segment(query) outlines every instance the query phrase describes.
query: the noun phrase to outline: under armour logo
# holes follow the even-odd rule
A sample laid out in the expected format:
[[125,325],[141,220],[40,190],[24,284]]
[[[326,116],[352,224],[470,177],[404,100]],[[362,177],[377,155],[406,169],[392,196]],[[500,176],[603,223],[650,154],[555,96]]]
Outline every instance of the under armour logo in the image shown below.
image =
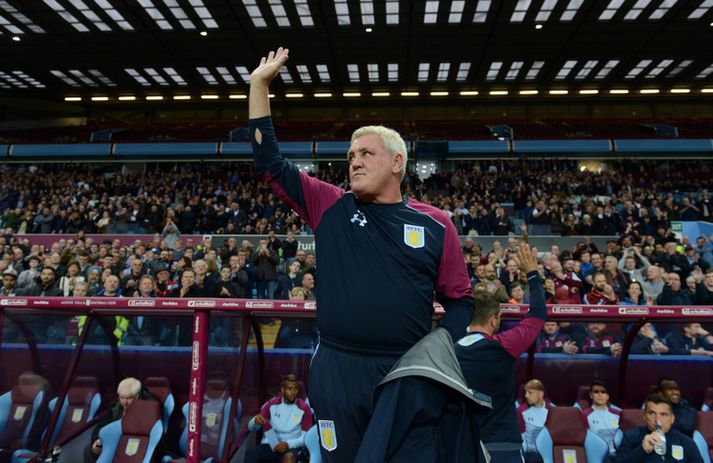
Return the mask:
[[353,223],[358,223],[359,226],[364,227],[367,222],[367,220],[363,213],[359,210],[357,210],[357,213],[353,214],[353,217],[349,220]]

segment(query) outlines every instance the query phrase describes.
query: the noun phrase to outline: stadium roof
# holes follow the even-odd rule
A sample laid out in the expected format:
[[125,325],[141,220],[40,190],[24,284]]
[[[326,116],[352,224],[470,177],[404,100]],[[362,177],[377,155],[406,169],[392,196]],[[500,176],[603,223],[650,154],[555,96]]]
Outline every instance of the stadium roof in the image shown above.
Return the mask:
[[0,0],[0,96],[28,97],[59,101],[73,97],[97,106],[109,102],[132,104],[143,101],[220,99],[245,98],[249,73],[265,52],[280,45],[289,46],[291,58],[274,88],[277,98],[343,98],[358,94],[360,98],[420,99],[433,97],[443,99],[515,97],[579,98],[583,96],[651,95],[701,98],[713,93],[713,0],[425,0],[421,1],[367,0]]

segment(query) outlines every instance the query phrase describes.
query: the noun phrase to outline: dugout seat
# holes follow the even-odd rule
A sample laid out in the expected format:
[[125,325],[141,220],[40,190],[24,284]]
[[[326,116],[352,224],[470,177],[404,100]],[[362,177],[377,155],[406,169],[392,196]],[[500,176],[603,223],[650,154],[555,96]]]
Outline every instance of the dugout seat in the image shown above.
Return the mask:
[[575,402],[572,406],[584,410],[591,406],[591,400],[589,395],[590,391],[590,386],[579,386],[576,397]]
[[[80,431],[89,421],[93,420],[101,404],[101,396],[98,390],[98,385],[96,377],[77,377],[69,389],[62,405],[50,443],[54,443],[68,438]],[[21,449],[13,452],[12,463],[25,463],[35,456],[37,452],[27,449]],[[48,405],[50,413],[54,413],[58,398],[53,398]]]
[[49,387],[49,383],[42,377],[33,373],[24,373],[18,379],[18,384],[0,397],[0,461],[7,460],[12,453],[18,449],[29,448],[35,450],[39,444],[39,440],[44,429],[50,412],[47,407]]
[[160,403],[153,400],[135,400],[122,418],[103,427],[99,432],[99,438],[103,444],[102,451],[96,463],[151,463],[154,452],[162,436],[162,416]]
[[698,448],[704,463],[711,463],[713,460],[713,412],[698,412],[696,420],[696,430],[694,431],[693,438],[694,442]]
[[701,408],[701,411],[707,412],[713,410],[713,387],[708,387],[705,392]]
[[619,421],[619,429],[615,432],[614,441],[615,447],[619,447],[623,438],[623,433],[632,428],[646,426],[644,409],[622,409]]
[[536,447],[544,463],[563,463],[571,461],[576,461],[580,463],[602,463],[609,453],[609,448],[605,441],[589,430],[585,419],[582,414],[580,409],[573,407],[553,407],[549,411],[545,426],[538,435],[536,441]]
[[321,463],[321,453],[319,439],[318,428],[316,424],[309,429],[305,435],[305,445],[309,453],[309,458],[308,463]]
[[167,377],[148,377],[143,381],[143,386],[158,400],[162,407],[162,417],[163,433],[165,434],[168,429],[169,420],[175,408],[175,400],[171,390],[170,383]]
[[[236,412],[232,431],[228,423],[232,399],[228,386],[228,382],[222,379],[207,380],[202,415],[202,437],[200,449],[201,461],[205,463],[211,463],[218,460],[222,455],[230,434],[234,435],[242,416],[242,402],[238,399],[236,407]],[[186,425],[179,440],[179,447],[183,458],[172,458],[168,456],[163,456],[162,463],[174,463],[185,462],[187,443],[188,426]],[[188,402],[182,408],[182,412],[185,418],[186,424],[188,423]]]

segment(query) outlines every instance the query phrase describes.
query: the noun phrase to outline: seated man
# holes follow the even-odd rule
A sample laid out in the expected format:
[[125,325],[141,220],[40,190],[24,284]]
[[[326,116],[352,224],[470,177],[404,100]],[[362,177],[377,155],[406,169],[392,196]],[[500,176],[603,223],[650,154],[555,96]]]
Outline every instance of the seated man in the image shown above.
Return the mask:
[[671,402],[675,420],[673,427],[691,438],[695,430],[696,414],[696,410],[686,402],[688,401],[682,398],[679,386],[673,378],[663,377],[658,380],[657,384],[658,392],[665,397]]
[[[661,394],[655,393],[647,397],[645,407],[645,414],[646,426],[633,428],[625,432],[617,452],[616,463],[674,462],[679,463],[683,462],[702,463],[703,461],[692,439],[672,428],[675,418],[671,402]],[[662,456],[655,451],[656,446],[662,444],[665,448]],[[659,425],[662,431],[656,430]],[[662,438],[661,432],[665,438],[665,442]]]
[[544,353],[559,353],[576,354],[579,350],[579,348],[570,336],[559,331],[559,322],[548,321],[544,323],[542,332],[538,339],[537,351]]
[[305,450],[305,434],[314,424],[314,419],[309,406],[302,400],[298,398],[299,386],[296,376],[288,373],[284,378],[281,384],[281,393],[270,400],[261,408],[260,413],[251,419],[248,425],[249,430],[254,432],[262,427],[264,432],[261,444],[247,451],[245,463],[269,462],[296,463],[298,454]]
[[593,286],[592,290],[584,296],[583,300],[584,304],[593,305],[617,305],[619,301],[611,286],[607,282],[607,276],[603,273],[595,273],[592,278]]
[[100,416],[93,430],[89,446],[85,448],[84,459],[84,463],[92,463],[97,460],[102,450],[102,442],[98,437],[100,429],[108,424],[122,418],[131,404],[136,400],[155,400],[146,389],[143,388],[141,383],[137,378],[129,377],[121,381],[117,388],[118,399],[112,403],[107,413]]
[[589,322],[583,335],[578,339],[578,344],[582,353],[591,354],[599,354],[610,355],[614,357],[621,355],[622,349],[622,345],[619,337],[614,334],[606,333],[606,324],[601,322]]
[[656,328],[649,322],[646,322],[639,330],[633,342],[630,354],[653,354],[658,355],[668,353],[670,349],[657,336]]
[[549,410],[552,406],[550,402],[544,398],[544,386],[542,382],[536,379],[527,382],[525,386],[525,403],[517,409],[518,418],[522,440],[523,440],[524,458],[526,462],[538,462],[542,461],[535,444],[537,436],[544,427],[548,414]]
[[603,381],[594,379],[592,382],[589,394],[592,406],[585,409],[583,413],[587,420],[589,429],[603,439],[608,444],[610,455],[615,455],[614,435],[619,427],[619,420],[621,412],[620,408],[609,404],[609,395],[607,387]]
[[707,338],[710,334],[698,323],[688,323],[681,325],[680,332],[671,332],[665,339],[669,349],[669,354],[676,355],[694,355],[713,356],[713,345],[708,342]]

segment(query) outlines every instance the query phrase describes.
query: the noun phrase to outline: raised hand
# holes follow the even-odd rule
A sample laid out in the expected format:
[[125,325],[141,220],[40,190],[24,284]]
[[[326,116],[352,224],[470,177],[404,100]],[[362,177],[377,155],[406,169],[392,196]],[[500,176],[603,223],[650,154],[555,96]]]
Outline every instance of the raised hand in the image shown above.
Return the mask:
[[270,51],[267,57],[262,57],[258,66],[251,74],[251,86],[256,85],[262,85],[266,87],[270,85],[270,84],[289,57],[289,49],[280,47],[275,51]]
[[528,244],[522,243],[517,247],[517,254],[522,270],[526,273],[537,271],[537,264],[536,253]]

